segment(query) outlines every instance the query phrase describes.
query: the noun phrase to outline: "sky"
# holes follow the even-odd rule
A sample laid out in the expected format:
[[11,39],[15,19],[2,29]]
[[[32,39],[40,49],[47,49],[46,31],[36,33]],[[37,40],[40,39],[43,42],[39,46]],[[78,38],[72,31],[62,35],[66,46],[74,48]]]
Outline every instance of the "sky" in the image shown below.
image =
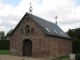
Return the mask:
[[72,29],[79,28],[80,26],[80,0],[0,0],[0,31],[5,31],[6,34],[9,30],[14,29],[22,17],[23,17],[26,12],[29,12],[30,2],[33,4],[31,4],[33,9],[32,14],[47,20],[53,23],[54,23],[57,21],[54,19],[56,15],[58,16],[57,23],[59,24],[57,24],[62,30],[66,32],[67,31],[69,30],[67,29]]

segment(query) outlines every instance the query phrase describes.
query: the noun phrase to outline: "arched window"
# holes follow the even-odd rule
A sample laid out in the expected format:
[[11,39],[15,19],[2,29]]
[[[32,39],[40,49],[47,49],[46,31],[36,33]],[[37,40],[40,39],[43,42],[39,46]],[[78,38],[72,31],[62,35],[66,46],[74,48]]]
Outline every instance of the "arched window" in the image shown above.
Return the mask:
[[30,27],[31,26],[27,25],[25,27],[25,34],[30,33]]
[[21,30],[21,34],[25,34],[24,33],[23,27]]
[[34,34],[34,28],[31,28],[31,34]]

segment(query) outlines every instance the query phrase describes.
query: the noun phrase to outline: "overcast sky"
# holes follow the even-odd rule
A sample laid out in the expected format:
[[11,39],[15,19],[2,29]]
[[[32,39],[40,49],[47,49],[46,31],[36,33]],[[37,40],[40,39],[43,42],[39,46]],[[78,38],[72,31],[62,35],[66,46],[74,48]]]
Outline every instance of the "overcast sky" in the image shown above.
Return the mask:
[[6,33],[11,29],[15,28],[15,27],[26,12],[29,12],[30,2],[32,3],[33,11],[32,15],[33,14],[40,17],[52,22],[55,23],[55,19],[54,18],[56,15],[60,18],[56,19],[58,20],[58,25],[62,30],[67,31],[68,29],[79,28],[80,26],[80,0],[0,0],[0,31],[5,31]]

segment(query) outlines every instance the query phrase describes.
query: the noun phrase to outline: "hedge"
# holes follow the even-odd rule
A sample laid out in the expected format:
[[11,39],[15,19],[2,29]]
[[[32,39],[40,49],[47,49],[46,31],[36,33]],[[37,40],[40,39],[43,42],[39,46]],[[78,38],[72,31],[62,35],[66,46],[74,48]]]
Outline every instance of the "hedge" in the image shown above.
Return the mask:
[[0,50],[9,50],[10,42],[10,40],[0,40]]
[[80,40],[73,40],[73,48],[72,46],[73,50],[73,53],[77,53],[80,54]]

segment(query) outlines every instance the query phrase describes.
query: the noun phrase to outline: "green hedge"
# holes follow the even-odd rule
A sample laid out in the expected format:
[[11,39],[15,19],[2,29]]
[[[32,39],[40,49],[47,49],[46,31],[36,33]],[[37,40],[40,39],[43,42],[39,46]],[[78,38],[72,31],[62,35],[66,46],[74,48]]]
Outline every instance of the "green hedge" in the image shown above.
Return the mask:
[[80,40],[74,40],[73,43],[73,53],[80,53]]
[[9,50],[10,42],[10,40],[0,40],[0,50]]
[[76,54],[75,57],[76,60],[80,60],[80,54]]

